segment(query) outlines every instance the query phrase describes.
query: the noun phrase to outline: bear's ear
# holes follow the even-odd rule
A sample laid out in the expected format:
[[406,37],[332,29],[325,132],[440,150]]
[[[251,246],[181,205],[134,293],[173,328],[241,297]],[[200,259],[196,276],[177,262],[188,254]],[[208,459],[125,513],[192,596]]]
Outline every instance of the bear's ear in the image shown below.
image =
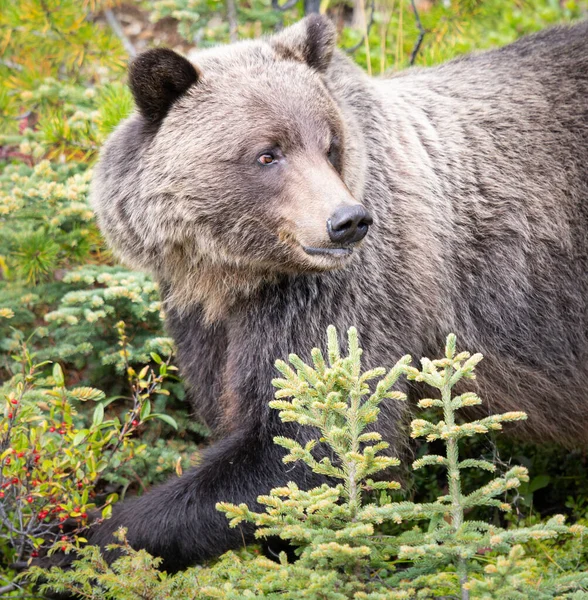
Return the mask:
[[171,50],[162,48],[149,50],[141,54],[130,63],[129,70],[129,85],[141,115],[151,123],[157,124],[164,118],[174,102],[198,81],[198,73],[195,68],[188,60]]
[[336,30],[334,25],[325,15],[313,14],[271,38],[271,43],[278,56],[287,60],[294,60],[307,63],[311,67],[320,72],[325,72],[330,63],[336,44]]

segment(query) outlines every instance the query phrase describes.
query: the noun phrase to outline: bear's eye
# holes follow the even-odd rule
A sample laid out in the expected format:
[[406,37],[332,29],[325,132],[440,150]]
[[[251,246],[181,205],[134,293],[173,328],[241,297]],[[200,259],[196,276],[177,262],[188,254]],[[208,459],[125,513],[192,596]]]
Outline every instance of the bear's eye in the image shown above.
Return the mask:
[[260,155],[257,159],[258,163],[264,166],[267,166],[275,163],[277,160],[276,156],[273,153],[269,152],[264,152],[264,153]]
[[340,157],[339,144],[339,140],[335,136],[332,140],[327,152],[327,158],[331,164],[335,167],[336,170],[339,170]]

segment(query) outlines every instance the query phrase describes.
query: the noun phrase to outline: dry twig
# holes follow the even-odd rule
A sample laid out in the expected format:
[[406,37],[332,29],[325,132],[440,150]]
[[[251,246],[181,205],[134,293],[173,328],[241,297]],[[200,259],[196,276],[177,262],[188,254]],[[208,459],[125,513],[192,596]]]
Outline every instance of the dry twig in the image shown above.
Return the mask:
[[125,49],[131,58],[137,57],[137,52],[134,46],[130,40],[126,35],[116,16],[111,9],[105,9],[104,14],[107,21],[113,31],[121,41]]
[[424,37],[427,31],[423,26],[415,3],[415,0],[411,0],[411,4],[413,12],[415,16],[417,27],[419,31],[419,35],[411,52],[409,63],[411,66],[414,65],[416,59],[419,51],[421,47]]
[[352,54],[358,50],[364,43],[369,36],[370,31],[372,26],[374,22],[375,6],[375,0],[371,0],[370,5],[370,18],[365,29],[364,35],[362,37],[357,43],[349,48],[344,49],[348,54]]

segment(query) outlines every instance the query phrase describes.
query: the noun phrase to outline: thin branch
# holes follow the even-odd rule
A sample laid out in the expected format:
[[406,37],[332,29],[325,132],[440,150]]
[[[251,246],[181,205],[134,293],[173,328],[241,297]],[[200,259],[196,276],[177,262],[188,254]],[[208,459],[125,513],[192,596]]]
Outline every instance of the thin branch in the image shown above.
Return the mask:
[[[369,43],[369,31],[367,27],[366,17],[365,2],[364,0],[360,0],[360,3],[362,15],[362,19],[364,26],[364,32],[365,48],[367,63],[367,67],[368,75],[371,76],[372,74],[371,59],[371,55]],[[374,7],[372,4],[372,13],[371,15],[373,24]]]
[[369,35],[372,26],[374,22],[375,6],[375,0],[371,0],[370,7],[370,18],[365,30],[364,34],[361,38],[358,43],[348,48],[344,49],[348,54],[353,54],[362,46]]
[[134,46],[125,33],[117,18],[111,9],[105,9],[104,14],[107,21],[113,31],[121,41],[123,45],[129,56],[133,58],[137,56],[137,52]]
[[288,10],[294,7],[296,4],[298,0],[287,0],[283,5],[279,5],[279,0],[272,0],[272,8],[277,10],[284,11]]
[[304,0],[304,15],[315,14],[320,14],[320,4],[321,4],[320,0]]
[[236,7],[235,0],[226,0],[227,19],[229,24],[229,38],[231,43],[238,41],[238,28],[237,11]]
[[427,31],[423,26],[415,3],[415,0],[411,0],[411,5],[414,13],[417,26],[419,31],[419,35],[411,52],[409,63],[411,66],[414,65],[416,59],[419,51],[421,47],[424,37]]
[[1,587],[0,588],[0,595],[2,595],[8,593],[17,589],[17,588],[16,584],[12,583],[5,586]]
[[0,63],[10,69],[20,71],[24,70],[22,66],[8,59],[0,59]]

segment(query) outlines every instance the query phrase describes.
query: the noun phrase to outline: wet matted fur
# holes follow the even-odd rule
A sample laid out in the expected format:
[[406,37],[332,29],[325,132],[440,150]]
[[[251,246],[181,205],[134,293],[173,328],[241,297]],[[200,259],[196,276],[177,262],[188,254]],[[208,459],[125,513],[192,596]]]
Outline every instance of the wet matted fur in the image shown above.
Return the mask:
[[[113,518],[95,530],[91,542],[105,544],[118,526],[126,525],[130,542],[166,559],[163,566],[174,571],[253,539],[251,529],[229,530],[226,518],[213,508],[219,500],[255,505],[257,496],[292,479],[306,488],[322,481],[305,467],[284,465],[272,438],[278,434],[304,439],[313,434],[282,423],[267,404],[273,395],[274,360],[295,351],[307,359],[310,348],[323,340],[328,323],[343,332],[352,324],[359,329],[366,366],[390,366],[403,354],[438,356],[447,332],[456,332],[460,347],[484,353],[476,384],[490,411],[525,410],[529,422],[510,428],[518,435],[578,446],[588,439],[588,143],[588,23],[548,30],[498,50],[468,56],[432,69],[412,69],[388,79],[370,79],[335,48],[335,33],[328,19],[313,15],[274,37],[203,51],[196,56],[196,67],[169,51],[152,50],[132,65],[129,79],[140,110],[117,129],[103,150],[93,183],[93,204],[108,241],[126,263],[152,272],[161,285],[169,330],[176,340],[181,371],[190,389],[194,410],[217,437],[199,467],[115,509]],[[342,256],[332,254],[325,223],[337,206],[362,203],[375,219],[364,242]],[[405,434],[398,431],[406,408],[392,401],[383,406],[378,426],[385,439],[398,446]],[[275,165],[259,166],[258,155],[279,148]],[[304,247],[325,248],[325,255],[308,255]]]

